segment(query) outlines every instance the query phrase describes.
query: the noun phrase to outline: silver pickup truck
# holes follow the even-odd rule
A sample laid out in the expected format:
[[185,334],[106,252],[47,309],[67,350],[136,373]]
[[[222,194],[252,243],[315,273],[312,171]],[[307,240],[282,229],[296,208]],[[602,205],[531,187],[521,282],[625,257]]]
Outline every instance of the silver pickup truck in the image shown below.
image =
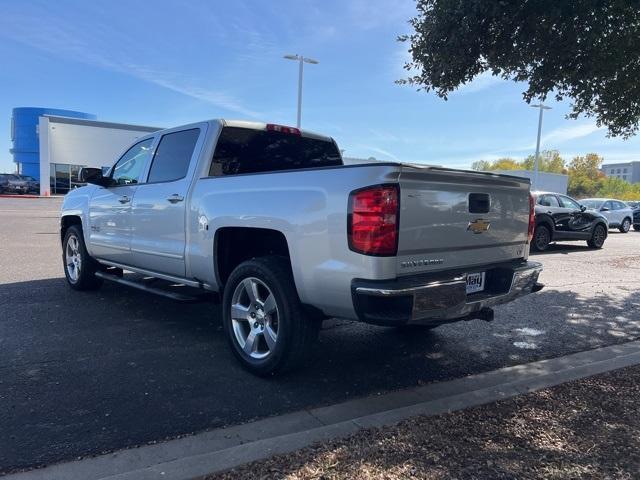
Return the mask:
[[[214,293],[222,303],[224,329],[236,358],[250,371],[263,376],[299,365],[316,338],[322,319],[335,317],[358,320],[378,325],[431,327],[456,320],[493,319],[493,306],[539,290],[540,264],[527,261],[534,220],[529,181],[518,177],[394,163],[343,165],[340,152],[333,138],[274,124],[213,120],[152,133],[137,140],[104,175],[100,169],[83,169],[82,178],[90,185],[71,191],[64,199],[60,222],[64,272],[69,285],[76,290],[96,289],[105,279],[181,300],[189,297],[158,284],[180,285]],[[158,279],[152,286],[144,278]]]

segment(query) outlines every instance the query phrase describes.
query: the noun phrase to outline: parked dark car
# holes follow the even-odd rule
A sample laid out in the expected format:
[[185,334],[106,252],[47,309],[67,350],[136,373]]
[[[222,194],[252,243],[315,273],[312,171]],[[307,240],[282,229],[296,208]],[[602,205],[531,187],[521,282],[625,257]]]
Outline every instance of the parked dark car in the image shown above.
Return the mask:
[[27,188],[28,193],[35,194],[39,194],[40,190],[40,184],[34,177],[26,175],[15,175],[18,177],[22,180],[26,181],[28,189]]
[[9,183],[9,174],[0,174],[0,194],[7,192],[7,188]]
[[597,211],[589,210],[574,199],[566,195],[549,192],[533,192],[535,203],[535,226],[534,235],[531,245],[532,250],[542,251],[547,250],[551,242],[566,240],[586,240],[590,248],[602,248],[608,234],[608,223],[606,218]]
[[[2,174],[3,180],[3,183],[0,184],[2,187],[2,193],[6,193],[25,194],[29,192],[29,186],[27,181],[22,179],[19,175],[13,174]],[[7,183],[4,183],[5,179]]]
[[640,202],[627,202],[628,205],[632,208],[633,212],[633,226],[634,230],[639,231],[640,231]]

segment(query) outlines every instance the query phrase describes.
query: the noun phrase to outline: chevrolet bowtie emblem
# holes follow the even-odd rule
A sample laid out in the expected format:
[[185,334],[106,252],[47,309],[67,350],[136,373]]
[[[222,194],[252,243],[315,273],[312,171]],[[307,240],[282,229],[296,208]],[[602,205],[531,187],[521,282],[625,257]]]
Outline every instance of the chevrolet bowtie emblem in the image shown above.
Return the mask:
[[479,234],[488,230],[490,226],[490,222],[480,218],[468,223],[467,231],[471,231],[475,234]]

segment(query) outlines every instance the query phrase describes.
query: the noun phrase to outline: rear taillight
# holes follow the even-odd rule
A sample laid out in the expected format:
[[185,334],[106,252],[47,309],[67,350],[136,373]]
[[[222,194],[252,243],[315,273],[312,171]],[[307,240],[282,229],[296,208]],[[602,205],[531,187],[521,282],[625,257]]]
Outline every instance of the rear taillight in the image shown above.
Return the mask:
[[535,224],[535,197],[531,194],[529,196],[529,212],[528,235],[528,243],[531,243],[534,234]]
[[297,128],[286,126],[274,124],[267,124],[266,127],[267,131],[271,131],[289,134],[301,136],[301,131]]
[[397,253],[398,239],[399,204],[399,194],[397,185],[381,185],[358,190],[351,193],[349,198],[348,231],[349,248],[353,251],[367,255],[380,256],[392,256]]

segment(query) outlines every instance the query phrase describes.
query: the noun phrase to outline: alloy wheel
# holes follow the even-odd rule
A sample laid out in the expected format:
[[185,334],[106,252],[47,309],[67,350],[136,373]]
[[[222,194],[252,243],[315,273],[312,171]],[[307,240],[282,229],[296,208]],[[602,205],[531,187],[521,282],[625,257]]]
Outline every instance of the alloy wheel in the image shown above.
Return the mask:
[[68,238],[65,250],[65,263],[68,276],[72,283],[76,283],[80,277],[82,262],[80,252],[79,239],[74,235],[68,236]]
[[631,224],[629,220],[627,219],[626,218],[623,222],[622,226],[622,230],[625,234],[626,233],[629,231]]
[[605,240],[605,231],[603,227],[599,226],[597,226],[593,234],[593,242],[597,247],[601,247],[603,244]]
[[550,242],[550,236],[548,230],[545,228],[540,228],[536,231],[535,240],[536,248],[539,250],[545,250]]
[[276,345],[278,337],[278,327],[279,315],[277,303],[274,295],[268,286],[258,278],[249,277],[242,280],[236,287],[233,294],[231,304],[231,318],[234,337],[240,348],[245,354],[254,359],[261,360],[269,356],[273,351]]

